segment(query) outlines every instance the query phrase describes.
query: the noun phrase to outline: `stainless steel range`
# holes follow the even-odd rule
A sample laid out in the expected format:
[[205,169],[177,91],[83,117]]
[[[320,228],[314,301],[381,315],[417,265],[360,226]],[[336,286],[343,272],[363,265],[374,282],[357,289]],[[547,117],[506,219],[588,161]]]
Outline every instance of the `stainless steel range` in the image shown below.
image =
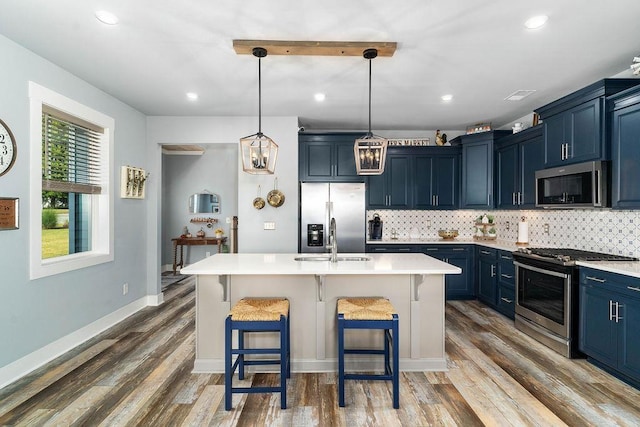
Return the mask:
[[516,270],[516,291],[515,324],[516,328],[526,333],[559,353],[571,358],[581,356],[578,347],[578,272],[576,261],[632,261],[638,259],[629,257],[571,249],[547,248],[521,248],[513,253],[514,263]]

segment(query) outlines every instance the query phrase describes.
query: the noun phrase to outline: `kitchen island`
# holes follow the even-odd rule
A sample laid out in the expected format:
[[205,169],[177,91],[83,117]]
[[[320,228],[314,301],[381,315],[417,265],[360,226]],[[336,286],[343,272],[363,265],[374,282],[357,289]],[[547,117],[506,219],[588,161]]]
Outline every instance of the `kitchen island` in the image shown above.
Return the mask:
[[[233,304],[244,297],[285,297],[290,299],[292,371],[297,372],[321,372],[337,370],[336,302],[339,297],[380,296],[388,298],[397,310],[400,320],[400,368],[405,371],[446,370],[444,339],[445,303],[444,275],[449,274],[461,274],[461,269],[417,252],[398,254],[338,254],[347,259],[336,262],[309,260],[320,255],[298,254],[217,254],[182,269],[181,274],[197,275],[196,292],[196,355],[193,372],[224,372],[224,321]],[[382,345],[381,334],[364,330],[346,337],[348,345],[369,346]],[[352,361],[351,368],[364,370],[379,366],[377,362],[363,356]],[[255,344],[256,337],[247,337],[248,346]],[[275,333],[268,339],[278,339]]]

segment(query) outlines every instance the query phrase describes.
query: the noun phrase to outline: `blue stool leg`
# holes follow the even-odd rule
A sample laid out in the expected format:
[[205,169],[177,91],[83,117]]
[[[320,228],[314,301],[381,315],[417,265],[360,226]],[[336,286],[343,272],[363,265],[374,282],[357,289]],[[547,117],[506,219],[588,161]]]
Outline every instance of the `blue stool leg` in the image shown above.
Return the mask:
[[291,361],[290,354],[291,350],[290,339],[290,314],[289,312],[286,320],[287,324],[287,352],[286,357],[287,355],[287,378],[290,378],[291,374]]
[[[244,358],[244,354],[239,354],[238,357],[238,371],[239,379],[244,381],[245,371]],[[238,328],[238,349],[243,350],[244,350],[245,346],[244,345],[244,332],[245,332],[242,328]]]
[[399,409],[399,322],[397,314],[394,314],[392,322],[393,344],[393,364],[392,373],[393,377],[392,381],[393,385],[393,405],[394,409]]
[[231,317],[227,316],[225,323],[225,410],[231,410],[232,406],[232,379],[233,375],[232,364],[233,364],[231,350],[232,352],[232,340]]
[[286,401],[287,395],[286,391],[287,367],[288,341],[287,333],[288,329],[287,325],[287,321],[285,317],[281,315],[280,324],[280,382],[281,404],[281,409],[286,409]]
[[383,332],[384,346],[384,371],[386,375],[390,375],[391,374],[390,369],[390,348],[389,335],[388,337],[389,330],[387,329],[383,329],[382,332]]
[[345,384],[344,373],[345,369],[344,364],[344,319],[343,315],[338,315],[338,382],[339,406],[344,408],[345,404],[345,395],[344,390]]

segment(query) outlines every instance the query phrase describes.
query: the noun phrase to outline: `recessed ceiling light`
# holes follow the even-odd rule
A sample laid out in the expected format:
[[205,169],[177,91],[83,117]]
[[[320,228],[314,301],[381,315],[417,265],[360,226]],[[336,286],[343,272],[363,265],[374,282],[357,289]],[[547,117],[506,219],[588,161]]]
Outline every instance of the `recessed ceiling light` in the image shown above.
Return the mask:
[[119,22],[118,17],[114,14],[110,12],[102,10],[100,10],[95,12],[95,15],[98,20],[103,23],[109,25],[115,25]]
[[541,27],[547,22],[548,18],[548,16],[544,15],[540,15],[529,18],[524,25],[529,29],[537,29]]
[[532,94],[536,92],[536,90],[517,90],[505,98],[504,100],[515,101],[519,101]]
[[314,95],[314,99],[318,102],[322,102],[326,99],[326,95],[323,93],[317,93]]
[[449,94],[444,94],[446,95],[441,96],[442,101],[443,101],[447,102],[452,100],[453,99],[453,95]]
[[194,92],[187,92],[186,95],[189,100],[194,101],[198,99],[198,94]]

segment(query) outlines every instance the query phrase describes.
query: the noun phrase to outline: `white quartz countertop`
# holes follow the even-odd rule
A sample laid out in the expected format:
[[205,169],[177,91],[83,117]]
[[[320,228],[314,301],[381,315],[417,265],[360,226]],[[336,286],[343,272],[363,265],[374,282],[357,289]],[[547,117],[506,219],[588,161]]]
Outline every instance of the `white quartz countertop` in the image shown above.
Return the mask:
[[341,261],[334,263],[327,261],[295,261],[296,257],[310,257],[327,256],[327,254],[227,254],[223,253],[211,256],[181,269],[180,274],[193,275],[291,275],[301,274],[324,275],[413,274],[461,274],[461,268],[446,263],[432,257],[418,253],[384,254],[355,254],[339,253],[339,257],[365,257],[371,259],[367,261]]

